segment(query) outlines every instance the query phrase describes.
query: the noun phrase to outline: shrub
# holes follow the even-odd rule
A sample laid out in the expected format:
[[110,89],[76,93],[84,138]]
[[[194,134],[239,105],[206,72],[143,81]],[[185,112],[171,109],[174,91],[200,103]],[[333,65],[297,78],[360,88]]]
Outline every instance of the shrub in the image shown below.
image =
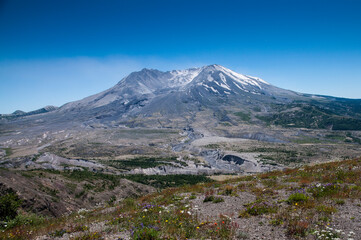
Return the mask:
[[44,218],[35,214],[29,214],[25,215],[17,215],[14,219],[10,220],[7,224],[7,229],[10,229],[19,226],[29,225],[30,226],[35,226],[40,224],[44,222],[45,220]]
[[244,217],[248,215],[256,216],[266,214],[272,213],[276,213],[278,208],[277,206],[273,204],[266,201],[260,200],[257,201],[246,205],[246,209],[242,212],[241,213],[239,217]]
[[223,194],[226,195],[232,195],[233,191],[234,191],[234,187],[229,185],[227,185],[224,190]]
[[304,203],[308,201],[309,197],[305,194],[301,192],[296,192],[292,194],[288,197],[287,202],[287,203],[291,204],[300,203]]
[[67,231],[72,233],[75,232],[84,232],[89,230],[89,227],[88,227],[84,225],[74,225],[76,226],[71,226],[69,230]]
[[319,205],[316,207],[317,211],[321,213],[332,214],[338,211],[337,210],[335,207],[331,206],[329,206],[321,204],[322,205]]
[[335,194],[340,190],[340,186],[332,183],[322,184],[318,183],[318,184],[311,186],[308,190],[308,192],[310,192],[314,198],[320,198],[334,195]]
[[134,209],[136,207],[136,203],[134,199],[132,198],[127,198],[125,199],[124,199],[122,203],[123,203],[124,208],[130,210]]
[[203,201],[204,202],[210,202],[217,203],[224,202],[224,199],[221,197],[215,197],[212,195],[207,195]]
[[13,219],[17,216],[17,211],[20,206],[22,202],[22,201],[18,196],[12,189],[8,189],[4,195],[0,196],[0,220],[7,221]]
[[342,199],[339,199],[335,200],[335,203],[339,205],[344,205],[345,203],[346,202]]
[[305,221],[295,220],[295,219],[290,221],[287,227],[287,234],[290,236],[294,236],[305,237],[308,230],[309,224],[307,221]]
[[193,194],[188,198],[191,200],[196,199],[198,197],[194,194]]
[[154,227],[144,227],[143,225],[139,228],[135,228],[132,232],[132,239],[137,240],[157,240],[160,233],[158,229]]
[[214,201],[215,197],[213,195],[209,195],[208,197],[207,195],[203,201],[204,202],[209,202]]

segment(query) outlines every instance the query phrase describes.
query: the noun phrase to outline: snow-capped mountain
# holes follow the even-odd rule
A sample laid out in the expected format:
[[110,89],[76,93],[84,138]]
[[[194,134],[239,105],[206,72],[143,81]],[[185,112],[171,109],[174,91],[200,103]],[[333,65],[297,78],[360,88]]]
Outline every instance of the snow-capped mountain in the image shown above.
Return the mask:
[[216,117],[218,122],[225,122],[229,124],[238,124],[233,115],[238,112],[243,112],[249,115],[253,122],[257,124],[263,121],[268,124],[279,124],[283,126],[288,126],[334,128],[336,126],[348,126],[352,126],[351,130],[360,123],[361,130],[361,101],[298,93],[276,87],[259,78],[240,74],[219,65],[215,64],[203,67],[169,71],[165,72],[153,69],[144,69],[138,72],[133,72],[121,80],[112,88],[78,101],[68,103],[55,110],[37,117],[33,115],[23,121],[35,121],[44,125],[48,122],[54,124],[79,123],[84,126],[97,124],[111,126],[125,125],[134,126],[154,126],[163,121],[170,123],[181,122],[178,126],[190,124],[201,112],[212,118]]
[[194,68],[183,70],[176,70],[164,72],[152,69],[144,69],[138,72],[134,72],[130,74],[113,87],[101,93],[73,102],[66,104],[60,108],[60,111],[68,111],[76,109],[86,109],[102,107],[116,102],[119,105],[126,105],[135,101],[135,99],[148,101],[154,98],[163,97],[168,94],[180,93],[186,95],[183,97],[192,97],[201,100],[200,97],[207,97],[209,94],[218,96],[251,94],[256,95],[294,95],[295,93],[276,88],[260,78],[243,75],[219,65],[211,65],[198,68]]

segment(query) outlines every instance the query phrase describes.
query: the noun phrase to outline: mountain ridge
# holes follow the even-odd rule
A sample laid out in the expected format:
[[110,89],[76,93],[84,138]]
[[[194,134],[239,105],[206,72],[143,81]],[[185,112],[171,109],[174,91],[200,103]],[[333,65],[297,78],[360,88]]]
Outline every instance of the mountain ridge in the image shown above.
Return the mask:
[[[45,115],[41,115],[41,121],[52,123],[61,122],[77,122],[82,125],[98,125],[112,127],[123,125],[133,127],[159,127],[159,121],[168,121],[170,125],[186,127],[195,121],[195,117],[201,112],[208,111],[209,116],[215,115],[219,116],[218,123],[237,124],[230,114],[236,112],[244,112],[251,115],[252,123],[274,124],[286,127],[294,126],[312,128],[320,126],[327,128],[347,122],[348,127],[337,127],[337,129],[361,129],[361,100],[352,100],[333,97],[301,93],[276,87],[260,78],[237,73],[220,65],[213,64],[197,68],[192,68],[181,70],[162,71],[145,68],[139,71],[131,73],[122,79],[114,86],[106,90],[77,101],[67,103]],[[32,114],[26,121],[40,117]],[[299,124],[290,123],[289,119],[299,122]],[[312,110],[301,106],[312,106]],[[298,118],[305,118],[300,122]]]

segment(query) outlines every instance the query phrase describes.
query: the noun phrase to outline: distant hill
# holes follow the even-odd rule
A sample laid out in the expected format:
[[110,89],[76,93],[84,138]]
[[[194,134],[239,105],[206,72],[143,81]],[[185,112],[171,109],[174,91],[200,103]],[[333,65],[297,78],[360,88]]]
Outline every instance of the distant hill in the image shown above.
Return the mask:
[[28,112],[20,111],[22,110],[17,110],[11,114],[0,114],[0,119],[4,118],[5,119],[15,119],[19,117],[34,115],[50,112],[55,110],[59,108],[55,106],[48,106],[32,111]]

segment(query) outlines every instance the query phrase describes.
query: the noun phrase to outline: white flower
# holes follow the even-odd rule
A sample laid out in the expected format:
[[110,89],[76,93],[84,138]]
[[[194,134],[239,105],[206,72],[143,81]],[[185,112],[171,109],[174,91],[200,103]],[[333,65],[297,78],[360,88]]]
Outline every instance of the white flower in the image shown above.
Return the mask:
[[190,211],[188,211],[186,212],[190,215],[192,215]]

